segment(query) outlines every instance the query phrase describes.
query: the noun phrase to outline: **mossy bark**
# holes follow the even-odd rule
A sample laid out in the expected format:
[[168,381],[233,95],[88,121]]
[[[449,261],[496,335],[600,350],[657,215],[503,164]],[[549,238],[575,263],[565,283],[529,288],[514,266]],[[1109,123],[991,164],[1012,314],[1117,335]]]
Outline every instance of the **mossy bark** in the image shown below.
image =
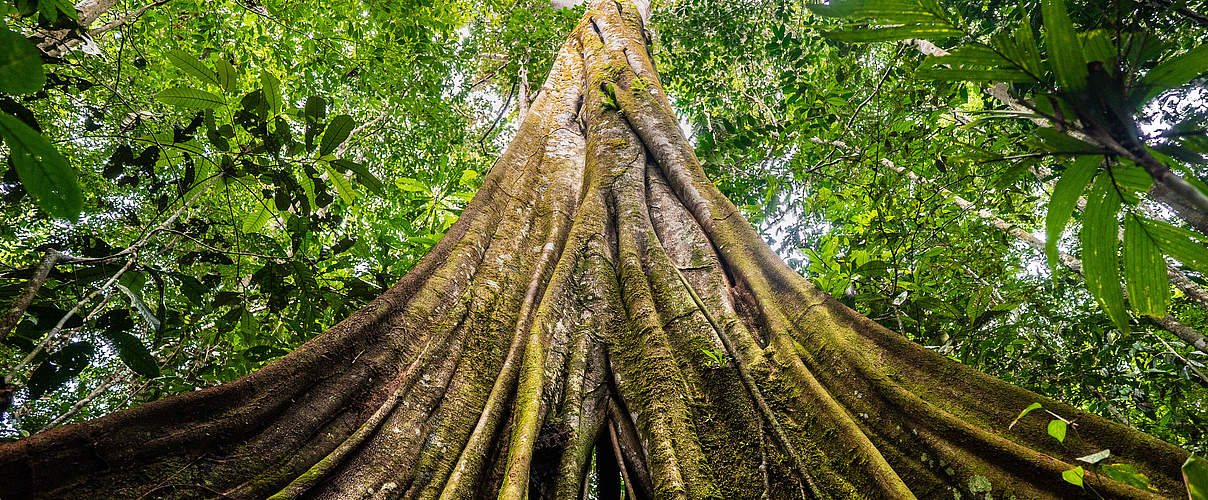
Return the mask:
[[[642,18],[631,3],[605,0],[592,6],[564,46],[519,132],[457,224],[412,273],[368,306],[281,360],[234,382],[0,445],[0,498],[468,498],[581,498],[594,462],[601,494],[659,498],[1042,498],[1083,496],[1086,491],[1062,481],[1060,473],[1076,465],[1075,458],[1110,447],[1113,460],[1133,465],[1150,478],[1158,494],[1089,474],[1085,481],[1106,498],[1138,498],[1179,495],[1183,450],[974,371],[900,337],[819,292],[776,257],[725,197],[709,182],[681,132],[650,60]],[[1078,433],[1061,445],[1046,434],[1047,419],[1037,413],[1008,428],[1019,411],[1035,401],[1077,424]]]

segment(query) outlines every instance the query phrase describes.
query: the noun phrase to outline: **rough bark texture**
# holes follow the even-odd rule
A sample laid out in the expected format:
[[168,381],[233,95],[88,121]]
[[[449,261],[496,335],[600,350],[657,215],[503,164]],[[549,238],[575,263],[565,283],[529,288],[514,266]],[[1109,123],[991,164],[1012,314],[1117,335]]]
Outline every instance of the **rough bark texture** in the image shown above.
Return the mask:
[[[578,498],[583,496],[594,455],[600,495],[663,498],[968,498],[1045,498],[1083,495],[1059,477],[1080,456],[1110,447],[1113,458],[1146,473],[1162,495],[1178,495],[1184,450],[984,375],[919,346],[835,302],[785,266],[705,176],[678,125],[651,64],[641,18],[630,3],[605,0],[594,5],[570,37],[514,140],[458,222],[415,270],[370,305],[296,351],[253,374],[222,386],[153,403],[0,446],[0,486],[4,500],[28,498],[184,497],[274,498]],[[1047,419],[1037,411],[1009,430],[1011,419],[1034,401],[1079,425],[1063,446],[1045,434]],[[1108,499],[1157,496],[1089,473],[1085,481]]]

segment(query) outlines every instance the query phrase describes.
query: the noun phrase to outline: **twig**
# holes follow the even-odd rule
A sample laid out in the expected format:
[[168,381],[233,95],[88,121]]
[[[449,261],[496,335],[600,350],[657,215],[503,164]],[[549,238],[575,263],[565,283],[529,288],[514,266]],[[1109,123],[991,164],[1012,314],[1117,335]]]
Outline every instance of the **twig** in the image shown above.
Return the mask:
[[240,251],[226,250],[219,249],[204,243],[189,235],[180,231],[173,229],[165,228],[159,230],[181,236],[206,249],[213,252],[231,255],[236,255],[254,257],[269,260],[283,261],[288,259],[287,257],[277,256],[272,256]]

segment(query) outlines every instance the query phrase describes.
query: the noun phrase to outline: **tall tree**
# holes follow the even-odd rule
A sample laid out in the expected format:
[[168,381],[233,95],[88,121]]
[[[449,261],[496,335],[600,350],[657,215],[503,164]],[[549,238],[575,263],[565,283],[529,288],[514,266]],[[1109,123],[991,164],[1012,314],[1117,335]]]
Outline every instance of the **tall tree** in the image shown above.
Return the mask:
[[[460,219],[411,273],[365,308],[288,356],[233,382],[0,445],[0,481],[5,499],[39,497],[270,497],[574,498],[584,495],[594,466],[599,497],[744,498],[933,497],[952,494],[1027,498],[1082,495],[1087,488],[1114,499],[1181,494],[1180,466],[1188,454],[1177,447],[989,377],[923,348],[844,307],[786,267],[704,174],[666,99],[650,58],[643,16],[632,3],[603,0],[593,4],[563,47],[516,136]],[[1114,464],[1101,461],[1107,448]]]

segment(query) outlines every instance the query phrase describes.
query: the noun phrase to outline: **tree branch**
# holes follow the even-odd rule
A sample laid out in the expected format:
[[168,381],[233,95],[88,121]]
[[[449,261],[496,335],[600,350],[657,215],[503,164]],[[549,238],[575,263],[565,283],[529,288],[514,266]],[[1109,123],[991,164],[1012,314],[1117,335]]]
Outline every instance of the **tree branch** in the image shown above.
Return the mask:
[[57,250],[49,249],[39,263],[33,275],[27,282],[24,290],[15,300],[4,318],[0,322],[0,340],[4,339],[20,322],[24,313],[61,256]]

